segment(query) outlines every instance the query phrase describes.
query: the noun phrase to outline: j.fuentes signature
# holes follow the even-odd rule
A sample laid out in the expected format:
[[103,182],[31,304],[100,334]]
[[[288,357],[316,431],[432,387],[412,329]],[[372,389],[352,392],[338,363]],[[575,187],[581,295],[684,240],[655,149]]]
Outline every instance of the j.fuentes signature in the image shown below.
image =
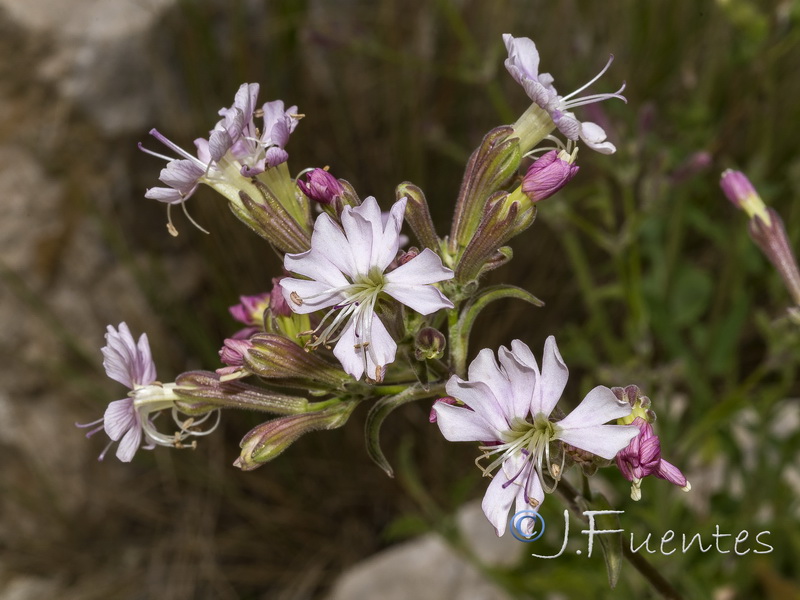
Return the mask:
[[[680,534],[680,545],[674,530],[668,530],[659,538],[654,538],[652,533],[648,533],[642,542],[637,543],[635,534],[630,532],[630,550],[634,552],[645,551],[651,554],[658,552],[664,555],[670,555],[679,550],[684,553],[690,550],[696,543],[701,552],[705,553],[713,549],[722,554],[733,553],[740,556],[750,553],[759,554],[769,554],[775,549],[765,541],[771,531],[761,531],[751,537],[749,530],[742,530],[737,534],[720,532],[720,526],[715,524],[715,531],[709,535],[714,541],[704,545],[703,535],[699,532],[692,535],[684,533]],[[514,515],[511,522],[511,531],[515,538],[528,543],[540,538],[544,528],[544,518],[534,511],[521,511]],[[591,556],[595,537],[600,535],[625,533],[625,529],[597,529],[596,517],[602,515],[625,514],[620,510],[587,510],[582,513],[588,520],[588,529],[584,529],[579,532],[588,536],[587,556]],[[569,539],[569,511],[564,509],[564,532],[562,545],[558,553],[550,555],[531,554],[535,557],[546,559],[557,558],[565,552]],[[530,531],[531,520],[534,525],[534,531]],[[536,531],[537,522],[542,526]],[[576,554],[581,554],[581,550],[576,550]]]

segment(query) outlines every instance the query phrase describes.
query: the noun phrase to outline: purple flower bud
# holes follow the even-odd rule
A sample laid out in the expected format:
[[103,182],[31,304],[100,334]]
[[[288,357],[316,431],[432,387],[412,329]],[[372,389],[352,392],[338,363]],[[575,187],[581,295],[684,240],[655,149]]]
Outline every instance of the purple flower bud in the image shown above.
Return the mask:
[[243,366],[244,360],[243,354],[252,347],[252,343],[248,340],[227,338],[224,342],[224,346],[220,349],[219,354],[222,363],[230,367],[239,367]]
[[754,187],[746,175],[739,171],[729,169],[723,172],[720,182],[720,187],[728,199],[738,208],[745,210],[751,205],[754,198],[757,198],[759,203],[761,201]]
[[283,276],[272,279],[273,287],[269,295],[269,306],[273,315],[287,317],[292,315],[293,313],[289,305],[285,300],[280,282],[286,276]]
[[270,306],[271,296],[269,292],[250,296],[240,296],[240,303],[229,307],[229,311],[233,318],[246,325],[253,326],[259,326],[263,324],[263,314],[265,309]]
[[555,150],[551,150],[540,157],[530,166],[523,180],[522,191],[529,197],[532,202],[543,200],[553,195],[563,187],[577,174],[579,167],[572,162],[570,157],[564,153],[560,153]]
[[296,182],[301,191],[310,199],[319,203],[327,205],[333,204],[334,200],[343,193],[344,188],[337,179],[324,169],[315,168],[306,174],[307,182],[298,178]]
[[751,238],[773,264],[783,280],[795,303],[800,306],[800,271],[781,218],[774,210],[766,206],[747,177],[743,173],[728,169],[722,175],[720,186],[725,194],[733,204],[747,213],[750,218],[748,229]]

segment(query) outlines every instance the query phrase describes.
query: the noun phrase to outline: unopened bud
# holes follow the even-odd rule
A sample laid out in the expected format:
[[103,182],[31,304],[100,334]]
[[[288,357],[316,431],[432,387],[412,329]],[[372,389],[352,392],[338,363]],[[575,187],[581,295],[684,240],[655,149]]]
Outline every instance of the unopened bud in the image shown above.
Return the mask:
[[782,278],[795,304],[800,306],[800,272],[782,220],[774,210],[766,206],[747,177],[743,173],[729,169],[723,173],[720,185],[726,196],[739,208],[745,211],[750,218],[748,229],[751,238],[772,263]]
[[281,379],[283,384],[296,384],[302,387],[318,387],[321,383],[323,388],[341,388],[349,378],[339,367],[321,358],[315,353],[308,352],[290,339],[281,335],[269,333],[255,334],[250,340],[251,345],[243,355],[244,366],[253,373],[267,379]]
[[338,428],[344,425],[358,402],[342,402],[324,409],[275,419],[257,426],[245,435],[240,444],[242,449],[241,454],[233,464],[241,469],[246,471],[253,470],[277,457],[302,435],[315,430],[330,430]]
[[435,360],[439,359],[443,356],[446,345],[446,340],[443,334],[439,331],[430,327],[425,327],[418,332],[415,342],[415,356],[417,360]]
[[522,183],[522,191],[529,197],[532,202],[537,202],[545,199],[553,195],[568,183],[578,172],[579,166],[574,163],[574,157],[562,151],[551,150],[540,157],[529,167]]
[[763,223],[769,227],[772,224],[765,205],[748,178],[742,172],[729,169],[723,172],[720,182],[720,187],[728,199],[738,208],[745,211],[751,219],[756,218],[761,219]]
[[336,199],[342,195],[344,189],[339,180],[324,169],[315,168],[305,174],[306,182],[299,178],[296,181],[297,185],[306,196],[310,199],[321,204],[328,205],[333,204]]
[[243,355],[252,345],[249,340],[228,338],[224,341],[224,345],[219,352],[221,362],[229,367],[241,367],[243,364]]
[[283,277],[272,278],[273,287],[269,295],[269,306],[273,315],[286,317],[291,316],[293,312],[284,298],[280,281],[285,278]]

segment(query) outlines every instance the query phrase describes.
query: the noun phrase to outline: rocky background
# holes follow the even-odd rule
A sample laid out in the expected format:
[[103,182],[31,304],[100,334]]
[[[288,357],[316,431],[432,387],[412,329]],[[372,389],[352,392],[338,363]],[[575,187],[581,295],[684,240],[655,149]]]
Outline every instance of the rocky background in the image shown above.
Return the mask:
[[[142,196],[157,180],[160,162],[138,151],[137,142],[158,149],[146,133],[153,126],[184,147],[208,130],[243,81],[261,82],[261,100],[281,98],[306,114],[289,146],[291,170],[328,165],[362,192],[388,202],[397,183],[409,179],[426,190],[437,223],[444,232],[465,159],[486,129],[514,120],[526,101],[502,68],[501,32],[534,36],[553,75],[569,89],[593,76],[613,49],[619,56],[602,90],[627,77],[629,106],[612,106],[592,118],[607,121],[621,152],[614,158],[619,180],[640,185],[648,211],[663,197],[701,199],[736,236],[717,235],[704,221],[668,252],[683,252],[705,281],[689,278],[674,310],[684,311],[727,265],[742,265],[747,275],[730,284],[753,291],[768,321],[778,315],[786,299],[714,186],[722,166],[747,166],[775,185],[790,231],[796,231],[800,213],[791,202],[800,186],[800,159],[785,124],[797,122],[798,17],[790,2],[775,2],[761,12],[745,1],[640,11],[635,3],[532,2],[309,0],[0,0],[0,453],[0,600],[147,599],[374,597],[376,580],[387,596],[422,598],[506,598],[490,577],[454,554],[434,535],[393,546],[418,533],[451,526],[458,507],[482,494],[484,484],[472,466],[474,449],[448,445],[427,423],[427,406],[405,406],[385,429],[384,444],[400,475],[390,481],[365,456],[359,415],[343,430],[304,439],[274,463],[247,475],[233,468],[239,437],[257,422],[252,415],[225,415],[225,425],[194,452],[143,451],[132,464],[95,460],[105,445],[101,434],[87,441],[73,424],[94,421],[123,390],[104,376],[100,353],[106,324],[126,321],[135,332],[147,331],[164,381],[191,368],[216,368],[220,340],[237,328],[226,312],[239,295],[264,291],[280,266],[275,256],[207,192],[192,201],[193,216],[213,233],[206,237],[177,214],[178,238],[166,234],[164,207]],[[681,418],[701,419],[693,410],[688,359],[674,357],[656,327],[624,351],[639,357],[624,365],[591,356],[597,342],[594,305],[585,301],[582,274],[559,262],[565,213],[555,209],[518,250],[512,269],[496,275],[527,287],[547,301],[547,309],[534,313],[513,305],[486,315],[483,348],[531,333],[539,346],[549,332],[588,330],[565,345],[576,359],[572,387],[591,375],[610,385],[658,380],[671,400],[662,425],[697,489],[691,514],[708,516],[722,493],[724,507],[741,501],[758,461],[733,474],[764,438],[780,441],[779,463],[791,464],[797,450],[798,410],[784,402],[765,415],[740,403],[720,412],[718,429],[734,432],[714,445],[680,446]],[[722,394],[750,371],[773,344],[740,317],[729,358],[711,384]],[[479,564],[514,564],[519,546],[492,546],[473,504],[457,516]],[[748,566],[750,589],[778,599],[794,592],[789,560]],[[582,153],[582,175],[605,181],[613,198],[622,198],[607,159]],[[778,396],[797,395],[795,358],[768,354],[784,371],[772,381]],[[723,305],[710,298],[682,322],[687,328]],[[712,585],[718,598],[736,598],[736,588],[721,578]],[[627,333],[646,329],[622,310],[614,313]],[[335,581],[349,567],[391,545],[390,550]],[[598,188],[583,187],[571,197],[590,203]],[[541,597],[566,598],[555,585],[541,585]],[[709,251],[699,231],[710,231],[717,244]],[[659,365],[645,375],[636,369],[646,362]],[[624,500],[625,485],[606,491]]]

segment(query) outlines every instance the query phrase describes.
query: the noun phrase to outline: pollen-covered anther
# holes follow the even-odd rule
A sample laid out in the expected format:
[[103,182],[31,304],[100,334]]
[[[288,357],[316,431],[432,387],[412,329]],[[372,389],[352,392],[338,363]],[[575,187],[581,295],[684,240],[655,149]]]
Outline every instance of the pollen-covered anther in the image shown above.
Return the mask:
[[296,292],[292,291],[290,294],[290,297],[293,302],[299,306],[303,305],[303,301],[302,299]]

